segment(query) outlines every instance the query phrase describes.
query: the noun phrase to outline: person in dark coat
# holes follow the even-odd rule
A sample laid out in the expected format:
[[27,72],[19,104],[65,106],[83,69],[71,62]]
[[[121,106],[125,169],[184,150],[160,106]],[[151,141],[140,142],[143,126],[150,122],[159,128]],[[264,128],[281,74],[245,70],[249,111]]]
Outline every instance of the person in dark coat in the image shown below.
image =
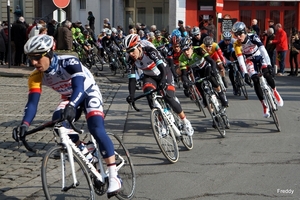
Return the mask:
[[71,28],[72,27],[72,23],[69,21],[67,19],[63,25],[64,26],[58,27],[54,38],[57,40],[56,49],[59,50],[72,50],[73,44],[73,40]]
[[15,54],[14,65],[17,66],[25,66],[25,65],[22,61],[22,57],[25,57],[24,50],[24,46],[26,42],[27,37],[26,36],[26,31],[27,29],[25,24],[24,23],[25,21],[23,17],[19,17],[19,18],[16,22],[12,24],[11,31],[11,41],[13,41],[15,46]]
[[47,25],[47,34],[51,36],[55,36],[54,35],[56,28],[57,23],[53,18]]
[[93,15],[92,11],[90,11],[88,12],[88,16],[87,20],[89,21],[89,25],[90,27],[93,31],[94,33],[95,31],[95,25],[94,27],[95,21],[95,17]]

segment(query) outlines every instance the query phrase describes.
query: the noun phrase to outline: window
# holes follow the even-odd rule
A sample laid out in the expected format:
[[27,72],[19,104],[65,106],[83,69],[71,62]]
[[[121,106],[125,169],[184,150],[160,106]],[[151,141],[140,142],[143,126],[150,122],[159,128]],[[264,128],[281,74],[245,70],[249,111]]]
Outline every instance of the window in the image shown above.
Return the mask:
[[126,0],[125,3],[125,7],[134,7],[134,0]]
[[255,1],[254,4],[254,6],[267,6],[267,2],[265,1]]
[[270,4],[270,6],[282,6],[282,2],[275,2],[271,1]]
[[295,27],[296,26],[295,15],[296,17],[296,12],[293,10],[285,10],[284,13],[284,21],[283,28],[286,32],[289,38],[290,33],[290,29],[291,31],[292,27]]
[[162,13],[162,7],[153,7],[154,15],[154,24],[158,27],[156,28],[161,29],[163,25],[162,22],[163,24]]
[[80,0],[80,9],[86,9],[86,0]]
[[144,7],[140,7],[138,8],[137,9],[137,22],[142,23],[146,23],[146,8]]
[[239,1],[239,6],[251,6],[252,4],[252,2],[250,1],[241,1],[240,3]]

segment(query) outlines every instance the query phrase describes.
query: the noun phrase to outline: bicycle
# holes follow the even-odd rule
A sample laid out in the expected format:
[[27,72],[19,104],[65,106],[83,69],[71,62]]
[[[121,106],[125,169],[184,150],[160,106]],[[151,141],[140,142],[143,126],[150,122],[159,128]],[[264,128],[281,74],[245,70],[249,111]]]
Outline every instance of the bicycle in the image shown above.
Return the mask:
[[201,83],[201,86],[204,92],[204,94],[207,104],[207,108],[212,118],[213,122],[214,128],[216,128],[222,137],[224,138],[226,134],[226,129],[230,129],[230,125],[228,117],[226,113],[226,108],[222,107],[217,93],[216,93],[207,77],[203,77],[195,81]]
[[272,88],[268,85],[266,80],[264,77],[262,72],[259,72],[258,75],[260,83],[261,88],[263,92],[264,99],[266,100],[267,105],[269,108],[270,115],[271,115],[278,131],[279,132],[281,131],[281,127],[280,126],[278,117],[276,113],[274,113],[278,110],[278,106],[275,100],[275,97],[272,91]]
[[[236,60],[230,63],[233,67],[234,73],[234,83],[237,90],[238,96],[241,96],[241,92],[242,92],[246,100],[248,100],[248,95],[245,82],[243,77],[242,76],[242,75],[238,68],[238,61]],[[249,86],[252,87],[252,85]]]
[[[179,117],[169,106],[163,99],[163,95],[166,95],[164,90],[156,89],[142,94],[134,98],[134,101],[130,104],[136,111],[140,111],[135,105],[135,101],[144,97],[151,98],[151,103],[152,101],[151,107],[152,107],[150,119],[153,133],[157,143],[163,154],[169,162],[174,163],[178,161],[179,157],[179,153],[178,144],[177,144],[180,140],[187,149],[190,150],[193,148],[193,141],[192,136],[189,136],[183,133],[183,125]],[[160,90],[163,94],[158,94]]]
[[[95,148],[93,155],[97,158],[97,162],[90,162],[75,144],[68,136],[68,131],[61,125],[62,119],[48,122],[36,128],[26,132],[26,136],[42,130],[48,127],[53,127],[53,133],[55,137],[56,145],[50,148],[46,153],[42,161],[41,174],[43,188],[46,199],[73,199],[77,197],[81,199],[95,199],[95,193],[100,196],[106,193],[108,186],[108,173],[105,163],[100,155],[99,149],[95,140],[90,133],[90,140]],[[136,183],[134,167],[129,153],[120,138],[112,133],[107,133],[113,142],[115,150],[115,155],[118,173],[122,179],[122,187],[120,191],[116,196],[119,199],[123,200],[133,198],[135,190]],[[22,142],[27,150],[31,151],[35,151],[24,138]],[[76,127],[71,122],[70,124],[73,130],[78,133],[82,133],[84,132]]]
[[[191,84],[189,87],[188,92],[190,99],[195,103],[201,113],[202,111],[205,118],[206,116],[206,114],[204,108],[203,99],[201,94],[195,84]],[[192,69],[193,68],[189,68],[188,73],[188,80],[193,83],[195,82],[195,78],[194,73]]]

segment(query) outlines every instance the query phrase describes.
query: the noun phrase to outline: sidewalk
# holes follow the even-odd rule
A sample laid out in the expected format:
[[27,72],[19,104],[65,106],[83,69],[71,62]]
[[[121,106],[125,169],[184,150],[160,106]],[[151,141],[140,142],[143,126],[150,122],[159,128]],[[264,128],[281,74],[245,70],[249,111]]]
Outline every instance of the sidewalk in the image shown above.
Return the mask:
[[5,77],[28,77],[32,70],[34,70],[34,67],[26,67],[14,66],[10,66],[10,69],[8,65],[0,65],[0,76]]

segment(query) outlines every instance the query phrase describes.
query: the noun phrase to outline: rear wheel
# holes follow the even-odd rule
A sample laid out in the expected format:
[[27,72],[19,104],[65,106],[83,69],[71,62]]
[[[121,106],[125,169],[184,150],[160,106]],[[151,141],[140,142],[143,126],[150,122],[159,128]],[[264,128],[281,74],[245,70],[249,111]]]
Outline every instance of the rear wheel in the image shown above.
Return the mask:
[[179,151],[175,136],[171,129],[168,127],[167,123],[164,119],[160,110],[156,108],[153,108],[151,112],[151,123],[154,136],[159,147],[166,158],[172,163],[174,163],[178,161],[179,157]]
[[[75,171],[76,173],[77,182],[74,186],[71,170],[71,166],[69,161],[69,157],[73,155],[68,154],[65,148],[61,145],[56,145],[58,146],[54,146],[47,151],[43,159],[42,163],[41,172],[43,189],[45,194],[46,199],[71,199],[69,200],[78,199],[95,199],[94,189],[90,178],[89,173],[85,165],[82,161],[77,154],[73,154]],[[62,188],[63,181],[65,184],[64,188]]]

